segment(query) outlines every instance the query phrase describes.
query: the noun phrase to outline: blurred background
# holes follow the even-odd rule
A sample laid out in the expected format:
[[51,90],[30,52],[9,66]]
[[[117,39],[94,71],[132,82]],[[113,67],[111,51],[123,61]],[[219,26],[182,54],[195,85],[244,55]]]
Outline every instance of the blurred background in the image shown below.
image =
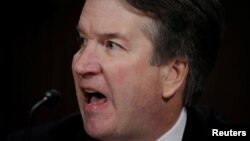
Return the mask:
[[[4,136],[11,132],[25,127],[28,119],[28,114],[31,107],[39,100],[43,97],[45,92],[51,89],[57,89],[63,94],[63,98],[61,102],[53,107],[40,109],[38,113],[34,116],[33,125],[37,125],[62,118],[62,117],[78,110],[73,80],[71,72],[71,62],[73,55],[77,50],[78,46],[76,42],[76,27],[83,4],[83,0],[21,0],[23,1],[13,0],[1,5],[5,8],[1,12],[3,15],[1,19],[2,28],[1,61],[1,67],[2,73],[1,82],[1,108],[0,133]],[[215,68],[206,85],[204,93],[198,103],[200,105],[206,105],[214,107],[218,110],[231,122],[237,124],[250,124],[250,112],[249,108],[250,98],[249,62],[250,56],[249,48],[250,18],[249,1],[243,0],[239,1],[229,0],[222,0],[225,9],[225,24],[226,26],[225,35]]]

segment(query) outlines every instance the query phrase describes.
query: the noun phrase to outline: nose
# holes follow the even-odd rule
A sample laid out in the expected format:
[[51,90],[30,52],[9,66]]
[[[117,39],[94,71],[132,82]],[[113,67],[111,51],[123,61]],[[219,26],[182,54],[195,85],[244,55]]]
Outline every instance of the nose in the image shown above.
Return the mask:
[[99,60],[99,57],[96,50],[93,48],[87,47],[83,49],[85,50],[80,49],[74,56],[72,64],[72,69],[73,73],[82,76],[80,77],[89,78],[100,73],[101,72],[101,68]]

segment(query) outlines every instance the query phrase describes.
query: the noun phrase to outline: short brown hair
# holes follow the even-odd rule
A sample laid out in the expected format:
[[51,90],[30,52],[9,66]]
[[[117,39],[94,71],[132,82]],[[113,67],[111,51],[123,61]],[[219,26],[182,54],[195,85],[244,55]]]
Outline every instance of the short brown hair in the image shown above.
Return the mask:
[[154,19],[154,27],[156,27],[156,34],[152,35],[152,41],[155,47],[152,61],[154,65],[162,65],[167,63],[171,59],[177,57],[184,58],[189,61],[189,69],[185,91],[185,104],[190,104],[193,96],[201,93],[203,86],[215,63],[219,46],[220,46],[223,25],[222,18],[221,6],[218,0],[127,0],[130,5],[146,13]]

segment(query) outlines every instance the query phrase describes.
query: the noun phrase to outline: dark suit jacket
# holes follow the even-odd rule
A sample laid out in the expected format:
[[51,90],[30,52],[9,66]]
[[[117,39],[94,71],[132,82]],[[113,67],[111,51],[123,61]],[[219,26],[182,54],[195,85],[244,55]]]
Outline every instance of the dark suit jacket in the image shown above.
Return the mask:
[[[79,113],[75,113],[71,115],[56,122],[50,123],[46,125],[33,128],[30,137],[30,141],[61,141],[65,140],[72,141],[96,141],[96,140],[88,136],[84,130],[83,131],[83,126],[81,117]],[[222,119],[215,111],[210,108],[204,108],[206,107],[199,108],[187,107],[187,121],[183,137],[183,141],[199,141],[214,140],[216,139],[211,137],[212,132],[211,129],[214,128],[221,128],[224,124]],[[23,141],[24,131],[19,131],[12,134],[7,138],[7,141]]]

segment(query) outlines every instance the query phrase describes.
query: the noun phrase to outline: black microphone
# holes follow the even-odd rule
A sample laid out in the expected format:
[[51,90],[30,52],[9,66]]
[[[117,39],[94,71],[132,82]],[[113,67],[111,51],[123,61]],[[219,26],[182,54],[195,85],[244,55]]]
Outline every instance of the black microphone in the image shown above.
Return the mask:
[[40,107],[47,106],[52,106],[59,102],[60,101],[62,97],[60,92],[57,90],[54,89],[50,90],[46,92],[44,97],[34,105],[32,107],[29,113],[28,121],[24,135],[24,141],[29,141],[30,139],[32,120],[33,116]]

